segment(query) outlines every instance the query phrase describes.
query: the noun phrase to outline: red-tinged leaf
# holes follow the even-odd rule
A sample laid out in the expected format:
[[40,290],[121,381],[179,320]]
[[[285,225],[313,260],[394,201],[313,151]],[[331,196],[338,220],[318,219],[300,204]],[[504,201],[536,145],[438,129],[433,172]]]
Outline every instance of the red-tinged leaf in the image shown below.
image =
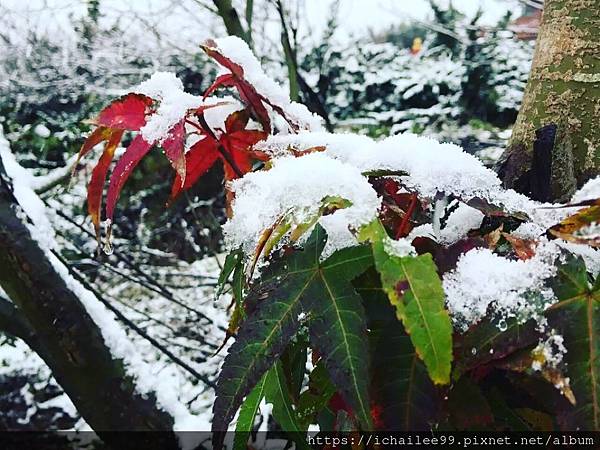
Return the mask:
[[116,149],[121,140],[123,134],[123,130],[114,130],[105,146],[104,151],[96,166],[94,167],[88,187],[87,198],[88,213],[90,214],[96,233],[98,240],[100,239],[99,232],[100,214],[102,199],[103,189],[109,167],[114,155]]
[[[231,158],[242,175],[251,171],[252,170],[253,160],[252,156],[248,152],[232,149],[229,153]],[[228,181],[235,179],[239,177],[236,171],[228,162],[224,160],[224,165],[225,179]]]
[[77,159],[76,163],[73,170],[75,169],[80,160],[90,152],[97,144],[110,138],[113,133],[113,130],[102,126],[95,129],[86,139],[80,149]]
[[522,260],[526,260],[532,258],[535,254],[537,243],[535,240],[522,239],[507,233],[501,233],[504,237],[512,246],[514,251],[518,258]]
[[185,182],[182,183],[179,174],[176,177],[171,190],[171,199],[175,198],[180,194],[182,190],[187,190],[209,169],[210,169],[219,158],[220,154],[217,149],[217,144],[211,137],[206,137],[194,144],[185,156],[186,162],[186,171]]
[[250,148],[258,142],[266,139],[267,133],[257,130],[245,130],[243,131],[238,131],[226,134],[224,137],[225,142],[222,144],[228,149],[250,152]]
[[228,116],[225,122],[225,129],[228,134],[245,130],[247,125],[250,118],[250,113],[247,108],[239,111],[234,112]]
[[242,101],[251,107],[258,121],[262,126],[264,131],[270,133],[271,131],[271,123],[269,114],[263,102],[264,98],[259,94],[257,92],[253,86],[247,82],[242,80],[236,84],[238,90]]
[[98,124],[106,127],[133,131],[137,131],[145,125],[146,121],[146,113],[153,100],[145,95],[131,93],[113,102],[109,106],[102,110],[97,120]]
[[221,87],[230,87],[235,86],[235,77],[231,74],[224,74],[217,77],[213,83],[206,91],[204,94],[205,99],[210,95],[216,90]]
[[221,86],[234,86],[238,91],[243,102],[247,104],[252,110],[256,118],[263,127],[264,131],[271,132],[271,124],[269,114],[264,104],[267,103],[281,114],[284,118],[288,119],[283,111],[272,104],[260,94],[256,90],[253,85],[244,79],[244,71],[242,67],[232,61],[221,53],[214,41],[210,40],[201,46],[206,53],[232,73],[219,76],[215,82],[205,93],[205,97],[216,89]]
[[243,68],[239,65],[235,63],[228,58],[221,54],[215,41],[210,39],[200,46],[207,54],[209,56],[215,60],[220,64],[231,71],[231,73],[238,77],[242,77],[244,73]]
[[133,140],[125,152],[118,161],[111,175],[110,181],[107,194],[106,209],[106,213],[107,219],[112,220],[115,206],[123,186],[130,175],[139,162],[148,152],[151,148],[153,144],[144,140],[140,133]]
[[185,181],[186,175],[185,141],[185,120],[182,120],[170,130],[168,138],[163,142],[162,146],[164,149],[166,155],[177,174],[181,185],[183,187]]

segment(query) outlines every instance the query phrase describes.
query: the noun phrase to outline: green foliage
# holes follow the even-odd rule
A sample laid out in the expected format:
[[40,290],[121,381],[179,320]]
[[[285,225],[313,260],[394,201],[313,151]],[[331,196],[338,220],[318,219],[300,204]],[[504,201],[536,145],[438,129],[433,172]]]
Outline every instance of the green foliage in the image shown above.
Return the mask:
[[591,283],[584,264],[581,258],[571,258],[568,262],[560,267],[558,276],[553,286],[554,291],[559,300],[548,311],[548,320],[564,336],[564,344],[568,350],[566,356],[569,377],[577,403],[576,408],[567,413],[567,420],[573,427],[577,426],[583,429],[600,430],[600,276],[596,279],[595,286]]
[[350,281],[372,265],[372,258],[368,247],[355,247],[338,251],[321,263],[320,257],[326,241],[326,234],[318,224],[303,250],[294,252],[289,256],[271,264],[261,278],[259,283],[253,287],[246,301],[246,308],[255,309],[241,326],[236,340],[224,361],[216,392],[217,396],[214,406],[213,431],[225,430],[244,398],[271,365],[272,361],[280,357],[300,325],[301,314],[307,315],[312,347],[323,353],[324,363],[335,383],[355,410],[360,424],[367,429],[371,427],[368,394],[368,368],[366,327],[360,298],[354,291]]
[[255,416],[258,410],[260,403],[264,397],[265,386],[267,377],[265,374],[244,401],[239,413],[236,425],[236,432],[234,438],[233,450],[247,450],[247,442],[254,425]]
[[396,311],[396,315],[402,322],[419,356],[423,359],[434,382],[440,384],[448,384],[452,358],[452,327],[449,316],[444,307],[444,292],[434,263],[430,254],[401,257],[386,252],[385,240],[390,238],[378,219],[377,220],[362,230],[362,238],[372,241],[375,265],[380,275],[383,287]]
[[395,314],[394,309],[381,285],[380,277],[374,269],[356,280],[357,290],[365,301],[369,331],[369,351],[372,356],[371,381],[373,401],[378,418],[376,425],[378,429],[405,431],[429,430],[437,415],[438,402],[434,386],[423,363],[416,352],[410,338],[404,331]]
[[302,429],[298,419],[298,415],[293,406],[292,401],[285,376],[282,367],[281,362],[277,362],[269,371],[266,376],[265,398],[267,402],[273,404],[273,417],[284,430],[291,432],[294,437],[299,448],[308,448],[305,440],[301,435]]
[[[462,334],[453,334],[433,253],[402,256],[396,255],[385,240],[390,238],[379,219],[359,229],[361,245],[337,251],[323,261],[320,255],[328,238],[318,223],[302,248],[288,248],[278,256],[274,256],[262,275],[252,284],[242,306],[248,314],[226,359],[218,386],[215,407],[216,430],[224,429],[242,403],[242,430],[248,430],[248,416],[263,394],[273,406],[273,418],[300,445],[310,424],[318,423],[322,430],[429,430],[433,428],[452,430],[509,430],[598,429],[599,387],[600,281],[591,279],[582,259],[569,258],[565,264],[557,260],[558,272],[551,285],[559,301],[547,310],[548,326],[563,335],[567,351],[564,363],[553,363],[541,347],[546,336],[534,320],[509,319],[499,328],[497,319],[490,314]],[[315,366],[305,382],[305,364],[309,347]],[[433,252],[445,268],[451,255],[437,252]],[[228,259],[223,272],[231,274],[236,264]]]

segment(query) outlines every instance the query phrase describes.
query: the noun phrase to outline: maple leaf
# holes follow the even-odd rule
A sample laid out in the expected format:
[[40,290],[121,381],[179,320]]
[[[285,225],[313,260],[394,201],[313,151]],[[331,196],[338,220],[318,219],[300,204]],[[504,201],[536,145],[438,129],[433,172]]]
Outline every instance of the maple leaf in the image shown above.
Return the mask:
[[597,233],[586,233],[586,229],[592,229],[600,226],[600,199],[595,199],[573,204],[565,205],[565,207],[580,206],[587,206],[587,207],[566,218],[558,224],[552,227],[548,230],[551,234],[559,238],[576,243],[585,244],[595,247],[600,247],[600,237]]
[[105,146],[102,156],[93,170],[88,187],[87,196],[88,213],[90,214],[95,230],[98,241],[100,240],[100,232],[99,227],[103,189],[109,166],[112,161],[116,149],[121,140],[123,134],[123,130],[113,130]]
[[[253,160],[264,160],[268,157],[264,153],[252,151],[252,146],[266,138],[267,133],[257,130],[244,130],[250,116],[248,112],[237,111],[229,115],[225,123],[227,131],[218,137],[206,133],[203,138],[192,146],[185,156],[185,177],[178,172],[174,181],[171,191],[171,200],[177,197],[183,190],[187,190],[219,160],[223,160],[225,179],[228,181],[239,177],[238,170],[242,175],[252,170]],[[235,170],[231,164],[235,164]]]
[[183,188],[186,176],[185,140],[186,137],[185,132],[185,119],[183,119],[175,125],[171,130],[167,138],[163,141],[162,146],[169,161],[180,179],[180,183]]
[[242,401],[271,366],[273,360],[281,355],[300,325],[300,313],[304,312],[309,319],[308,323],[312,347],[318,351],[327,370],[364,429],[372,429],[369,408],[368,387],[367,333],[362,302],[350,282],[373,264],[370,248],[363,246],[346,248],[338,251],[324,261],[319,259],[327,238],[325,231],[317,224],[303,250],[292,252],[289,256],[271,264],[251,291],[251,296],[245,302],[257,303],[256,308],[240,327],[237,338],[225,359],[217,387],[212,428],[215,433],[214,448],[220,448],[222,444],[222,432],[233,418]]
[[230,73],[219,76],[206,92],[205,97],[209,95],[220,87],[236,87],[243,102],[247,104],[254,114],[265,132],[271,133],[271,122],[268,111],[265,106],[265,104],[269,106],[276,112],[283,117],[294,131],[298,131],[300,127],[295,121],[290,118],[282,108],[272,102],[255,88],[244,76],[244,70],[240,65],[235,63],[221,52],[215,41],[209,40],[200,46],[207,54],[221,65],[230,71]]
[[124,153],[118,161],[111,175],[107,193],[106,206],[106,216],[109,221],[112,221],[115,206],[123,186],[130,175],[139,162],[148,152],[152,148],[152,143],[147,142],[140,133],[133,140]]
[[109,139],[113,134],[113,130],[109,128],[100,126],[95,129],[86,139],[82,145],[78,154],[76,162],[73,167],[73,174],[77,166],[82,158],[88,154],[96,145],[104,141]]
[[98,125],[110,128],[134,131],[139,131],[146,123],[146,116],[150,107],[154,100],[141,94],[130,93],[114,101],[107,107],[102,110],[96,120]]

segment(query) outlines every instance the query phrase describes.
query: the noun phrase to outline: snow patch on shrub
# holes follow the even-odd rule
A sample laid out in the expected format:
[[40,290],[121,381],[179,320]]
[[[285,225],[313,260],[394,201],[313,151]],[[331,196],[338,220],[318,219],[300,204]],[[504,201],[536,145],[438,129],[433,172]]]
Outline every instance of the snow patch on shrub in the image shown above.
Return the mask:
[[234,249],[242,246],[246,254],[252,254],[258,243],[262,232],[273,225],[282,217],[287,216],[295,226],[310,221],[318,214],[324,198],[332,195],[349,201],[351,205],[319,218],[318,221],[328,233],[328,240],[325,254],[341,248],[357,245],[357,240],[348,228],[357,228],[375,219],[381,202],[376,193],[357,168],[319,153],[314,153],[298,158],[286,157],[273,160],[273,166],[270,170],[248,173],[242,178],[231,183],[231,188],[236,195],[233,205],[233,216],[223,227],[229,249]]
[[151,115],[146,124],[142,127],[140,131],[145,140],[151,143],[158,143],[165,138],[173,126],[178,123],[189,109],[198,108],[204,104],[202,97],[193,95],[188,93],[183,90],[183,83],[173,73],[163,72],[156,72],[151,78],[141,83],[138,87],[133,89],[133,92],[140,93],[161,102],[155,113]]
[[535,256],[527,260],[511,260],[495,254],[490,249],[476,249],[468,252],[459,259],[455,270],[444,274],[443,285],[447,300],[447,305],[456,328],[465,331],[484,317],[491,307],[494,316],[499,318],[499,324],[508,318],[515,317],[524,321],[535,316],[555,300],[551,289],[545,286],[545,281],[556,273],[556,269],[553,265],[552,251],[545,251],[540,246]]

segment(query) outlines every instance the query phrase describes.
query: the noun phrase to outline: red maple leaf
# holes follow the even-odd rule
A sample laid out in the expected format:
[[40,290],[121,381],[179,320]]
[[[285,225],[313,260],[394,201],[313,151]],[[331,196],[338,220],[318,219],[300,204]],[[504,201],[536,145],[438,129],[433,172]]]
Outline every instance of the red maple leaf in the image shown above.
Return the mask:
[[152,99],[141,94],[130,93],[113,102],[107,107],[101,111],[96,121],[98,125],[110,128],[137,131],[146,124],[146,117],[150,106],[154,103]]
[[300,128],[298,124],[288,116],[282,108],[274,104],[264,95],[256,90],[254,86],[245,78],[244,70],[240,65],[235,63],[221,52],[216,43],[212,40],[208,40],[201,46],[207,55],[229,70],[229,74],[220,75],[205,93],[205,97],[209,95],[220,87],[235,87],[244,103],[251,109],[258,122],[262,125],[264,132],[271,133],[271,123],[268,111],[265,106],[265,104],[270,106],[276,112],[284,118],[293,130],[297,131]]

